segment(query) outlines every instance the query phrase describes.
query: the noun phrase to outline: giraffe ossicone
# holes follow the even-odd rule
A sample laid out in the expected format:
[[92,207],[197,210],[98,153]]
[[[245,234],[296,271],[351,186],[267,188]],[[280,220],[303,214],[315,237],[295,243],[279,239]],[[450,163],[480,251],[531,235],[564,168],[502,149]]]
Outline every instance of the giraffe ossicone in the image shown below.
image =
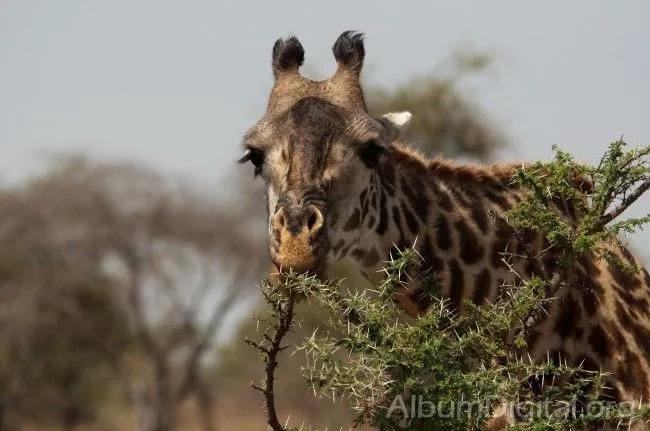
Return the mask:
[[[255,173],[265,181],[270,255],[275,271],[290,269],[324,276],[328,263],[350,257],[371,281],[380,282],[382,263],[388,260],[394,245],[401,249],[411,246],[417,237],[416,247],[423,260],[422,269],[435,271],[452,306],[462,311],[463,301],[468,298],[479,304],[495,299],[504,284],[513,284],[515,275],[531,277],[535,271],[523,248],[541,252],[550,246],[543,236],[530,231],[523,239],[493,215],[502,214],[523,198],[526,192],[513,185],[511,178],[523,163],[462,164],[439,158],[429,159],[412,150],[404,140],[403,133],[412,117],[409,112],[395,112],[377,116],[368,112],[359,78],[365,54],[362,34],[345,31],[332,46],[338,68],[332,77],[322,81],[309,80],[298,73],[306,52],[296,37],[276,41],[272,53],[273,85],[264,116],[248,130],[243,139],[245,154],[240,161],[253,163]],[[533,361],[561,360],[610,373],[611,397],[619,401],[637,402],[650,399],[650,277],[645,269],[632,275],[590,254],[581,258],[570,271],[562,272],[567,281],[528,340],[528,353]],[[397,294],[396,301],[409,315],[420,316],[430,305],[420,286],[413,284]],[[611,250],[627,263],[643,266],[616,238],[610,238]],[[548,274],[560,270],[552,252],[546,254],[543,263]],[[568,219],[579,217],[570,203],[562,202],[557,208]],[[507,265],[502,256],[506,250],[512,255]],[[578,178],[575,187],[584,187],[586,183]]]

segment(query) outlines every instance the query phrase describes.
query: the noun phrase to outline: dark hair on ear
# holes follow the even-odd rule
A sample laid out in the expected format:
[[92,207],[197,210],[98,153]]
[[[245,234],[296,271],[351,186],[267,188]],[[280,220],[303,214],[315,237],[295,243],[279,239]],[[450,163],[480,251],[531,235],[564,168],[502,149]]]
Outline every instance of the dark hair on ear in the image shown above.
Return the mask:
[[351,71],[360,72],[363,65],[363,61],[365,56],[364,39],[364,33],[348,30],[341,34],[334,44],[332,49],[335,59],[341,64]]
[[294,35],[286,40],[278,39],[273,46],[272,55],[272,63],[273,71],[276,76],[280,73],[290,70],[296,70],[303,64],[305,51],[298,39]]
[[382,127],[380,134],[381,137],[384,142],[390,143],[397,139],[401,133],[398,127],[397,127],[389,120],[381,116],[373,116],[374,119],[379,122]]

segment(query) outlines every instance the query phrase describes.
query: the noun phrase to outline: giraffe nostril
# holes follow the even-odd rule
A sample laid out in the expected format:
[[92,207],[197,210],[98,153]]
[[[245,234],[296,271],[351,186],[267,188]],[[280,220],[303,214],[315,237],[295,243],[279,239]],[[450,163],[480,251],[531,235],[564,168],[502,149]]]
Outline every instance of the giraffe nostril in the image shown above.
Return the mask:
[[314,213],[312,213],[309,217],[307,222],[307,226],[310,231],[316,223],[317,221],[317,215]]
[[317,231],[322,227],[323,223],[323,216],[319,209],[313,205],[308,208],[309,214],[306,221],[307,229],[311,234]]

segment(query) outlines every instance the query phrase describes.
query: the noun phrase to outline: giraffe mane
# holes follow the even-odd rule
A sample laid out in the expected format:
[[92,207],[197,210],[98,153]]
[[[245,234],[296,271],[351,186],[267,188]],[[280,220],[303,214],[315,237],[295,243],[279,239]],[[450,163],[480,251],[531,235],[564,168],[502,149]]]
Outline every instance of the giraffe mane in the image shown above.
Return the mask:
[[[515,187],[513,180],[514,175],[521,169],[531,167],[532,163],[525,161],[519,161],[488,163],[481,163],[459,162],[439,156],[429,158],[409,145],[399,141],[391,146],[400,163],[413,165],[416,170],[415,164],[438,179],[451,182],[458,182]],[[576,171],[573,178],[573,185],[579,190],[585,193],[593,192],[593,183],[592,178]],[[543,176],[545,172],[541,171],[539,175]]]
[[394,155],[401,165],[409,166],[414,170],[426,171],[441,180],[507,185],[511,183],[513,175],[521,168],[530,165],[525,162],[513,162],[484,164],[478,163],[469,163],[465,162],[461,163],[439,156],[428,158],[418,151],[409,145],[400,142],[392,145]]

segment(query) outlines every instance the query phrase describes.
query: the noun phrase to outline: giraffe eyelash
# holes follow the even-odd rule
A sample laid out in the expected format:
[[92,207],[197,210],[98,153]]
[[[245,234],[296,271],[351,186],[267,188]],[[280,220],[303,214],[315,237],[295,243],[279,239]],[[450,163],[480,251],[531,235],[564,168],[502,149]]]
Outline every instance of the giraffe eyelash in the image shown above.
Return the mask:
[[264,161],[265,156],[264,151],[256,148],[248,148],[245,152],[243,156],[237,161],[240,163],[245,163],[249,161],[253,164],[255,168],[254,173],[254,177],[258,176],[261,172]]

